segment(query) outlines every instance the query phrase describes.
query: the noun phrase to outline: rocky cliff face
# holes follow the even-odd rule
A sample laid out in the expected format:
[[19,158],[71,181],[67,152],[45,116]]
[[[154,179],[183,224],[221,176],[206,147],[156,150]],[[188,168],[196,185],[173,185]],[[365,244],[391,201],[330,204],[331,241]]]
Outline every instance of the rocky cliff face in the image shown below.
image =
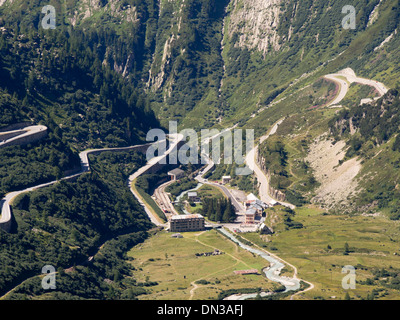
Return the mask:
[[[220,17],[222,22],[222,30],[220,36],[225,36],[228,41],[233,38],[237,38],[234,45],[238,48],[256,49],[264,54],[274,51],[278,51],[282,46],[283,42],[281,36],[277,33],[281,14],[281,6],[282,0],[231,0],[226,2],[227,4],[223,16]],[[161,22],[166,9],[174,12],[168,23],[169,26],[159,34],[159,38],[164,40],[157,42],[157,47],[149,73],[149,78],[146,86],[155,92],[166,85],[170,97],[174,81],[174,75],[168,73],[169,66],[172,62],[174,49],[178,49],[183,57],[186,50],[190,50],[190,48],[178,48],[182,25],[188,22],[183,11],[190,6],[189,2],[184,1],[175,3],[159,1],[160,13],[159,18]],[[224,41],[221,41],[221,53],[224,48]]]
[[[169,88],[173,82],[173,74],[169,74],[168,66],[171,64],[171,58],[174,58],[172,50],[179,45],[177,42],[181,36],[180,32],[181,30],[183,17],[182,16],[182,11],[187,5],[184,0],[180,3],[176,2],[164,1],[159,0],[159,21],[165,21],[167,26],[164,30],[160,30],[158,34],[158,39],[166,39],[157,41],[155,51],[152,57],[151,67],[150,67],[148,80],[146,84],[147,88],[154,92],[160,90],[165,83],[167,87],[165,92],[171,92],[166,83],[168,76],[171,76]],[[185,53],[184,49],[180,52],[181,56]],[[173,16],[168,15],[173,11]]]
[[272,50],[276,51],[281,48],[281,38],[277,31],[280,19],[281,11],[281,6],[282,0],[232,0],[229,6],[229,23],[227,27],[229,36],[231,37],[236,33],[238,36],[238,41],[236,45],[239,47],[245,47],[249,49],[255,49],[260,51],[264,54]]

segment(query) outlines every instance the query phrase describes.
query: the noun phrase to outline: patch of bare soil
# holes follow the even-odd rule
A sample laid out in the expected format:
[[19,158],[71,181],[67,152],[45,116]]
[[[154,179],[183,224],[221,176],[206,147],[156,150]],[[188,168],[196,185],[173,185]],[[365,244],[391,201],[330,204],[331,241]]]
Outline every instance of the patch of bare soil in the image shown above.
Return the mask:
[[316,190],[316,194],[312,200],[312,202],[316,203],[327,209],[348,207],[350,204],[349,199],[360,191],[356,177],[361,169],[361,160],[354,158],[346,161],[341,164],[340,163],[344,158],[346,153],[345,146],[345,142],[341,141],[335,143],[325,135],[321,135],[310,147],[309,154],[306,159],[310,164],[314,171],[315,178],[321,183],[320,187]]
[[229,188],[229,190],[231,193],[236,199],[238,201],[241,203],[242,203],[247,200],[247,197],[245,192],[244,191],[231,188]]

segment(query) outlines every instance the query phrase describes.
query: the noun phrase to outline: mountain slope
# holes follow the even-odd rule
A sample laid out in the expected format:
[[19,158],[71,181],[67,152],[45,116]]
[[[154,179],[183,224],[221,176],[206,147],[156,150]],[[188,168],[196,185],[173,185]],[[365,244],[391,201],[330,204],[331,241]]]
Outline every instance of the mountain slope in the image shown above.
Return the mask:
[[[125,146],[142,141],[150,129],[167,125],[169,120],[179,120],[180,127],[199,129],[229,127],[236,123],[242,128],[255,129],[257,138],[261,136],[279,119],[284,119],[274,136],[260,146],[263,169],[271,175],[270,184],[274,193],[299,206],[313,201],[334,213],[382,213],[399,220],[398,200],[399,136],[398,91],[400,72],[399,32],[400,5],[398,0],[267,0],[86,0],[50,1],[0,0],[0,127],[22,121],[45,124],[49,129],[49,137],[33,145],[1,148],[0,194],[62,176],[63,172],[78,167],[77,152],[87,148]],[[66,278],[75,280],[73,289],[63,282],[63,292],[49,296],[60,298],[131,298],[144,293],[130,277],[131,270],[122,260],[127,247],[145,239],[144,231],[150,228],[142,209],[127,191],[124,182],[131,169],[144,163],[138,155],[122,156],[108,155],[98,161],[91,175],[84,175],[76,182],[68,182],[21,197],[16,203],[17,229],[14,234],[0,234],[2,246],[0,291],[4,292],[36,272],[38,266],[50,262],[64,269],[86,258],[109,236],[131,231],[136,234],[130,242],[129,237],[115,240],[106,255],[100,252],[90,268],[78,268]],[[350,67],[357,75],[382,82],[392,89],[378,102],[359,106],[361,98],[374,98],[377,94],[371,87],[352,85],[340,108],[328,105],[338,94],[338,85],[323,76]],[[42,7],[51,4],[57,9],[56,29],[41,29]],[[342,7],[352,4],[356,10],[356,30],[342,28]],[[46,295],[35,291],[36,279],[32,279],[12,297],[17,298]],[[255,186],[253,177],[240,177],[236,183],[250,192]],[[88,275],[96,281],[96,289],[88,279],[81,291],[77,281]],[[234,173],[235,166],[217,167],[216,174]],[[13,251],[18,253],[16,271],[8,269]]]
[[[141,0],[103,1],[70,1],[62,7],[55,2],[58,29],[79,30],[94,36],[88,39],[97,43],[96,53],[99,61],[121,75],[133,85],[146,91],[151,100],[151,106],[164,125],[168,119],[178,119],[184,126],[207,127],[223,122],[233,122],[237,119],[245,119],[254,111],[269,104],[274,97],[286,89],[293,89],[306,83],[299,80],[334,72],[349,66],[363,76],[375,74],[389,86],[393,86],[397,81],[398,70],[393,68],[397,58],[397,29],[399,10],[398,0],[333,1],[313,0],[269,1],[229,0],[219,1],[204,0],[172,1]],[[16,0],[4,2],[1,8],[8,17],[5,21],[21,21],[21,25],[33,26],[36,30],[42,16],[39,10],[44,1],[23,2]],[[357,15],[355,31],[342,29],[342,8],[346,5],[354,5]],[[383,43],[381,48],[373,51]],[[390,76],[386,74],[390,70]]]

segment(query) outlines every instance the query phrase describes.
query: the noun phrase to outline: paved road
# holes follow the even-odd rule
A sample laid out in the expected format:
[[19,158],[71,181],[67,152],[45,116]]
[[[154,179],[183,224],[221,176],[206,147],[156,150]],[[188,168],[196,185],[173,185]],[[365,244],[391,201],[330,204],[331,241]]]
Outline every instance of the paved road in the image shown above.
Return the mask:
[[[0,132],[0,147],[3,147],[12,144],[18,144],[19,141],[24,139],[29,136],[34,135],[41,132],[47,131],[47,127],[42,125],[38,125],[34,126],[30,126],[19,129],[7,131],[5,132]],[[11,135],[12,137],[3,140],[1,137],[7,135]]]
[[[389,90],[383,83],[373,80],[357,77],[355,73],[351,68],[347,68],[338,72],[339,73],[327,75],[324,77],[339,84],[339,91],[334,100],[330,102],[328,106],[337,105],[344,99],[348,92],[351,83],[358,83],[374,87],[379,92],[379,97],[374,99],[377,100]],[[262,201],[268,203],[275,199],[272,198],[269,193],[269,182],[263,171],[261,169],[256,162],[256,156],[258,152],[258,146],[255,146],[248,154],[246,157],[246,163],[255,173],[260,184],[260,197]],[[260,138],[260,144],[270,136],[276,133],[278,126],[282,123],[283,119],[280,119],[271,129],[268,134]],[[292,204],[278,201],[283,205],[293,209],[296,207]],[[348,80],[343,80],[343,77]]]
[[[1,201],[2,203],[2,208],[0,220],[0,225],[7,223],[11,220],[11,211],[10,206],[12,202],[18,195],[52,185],[58,182],[60,180],[56,180],[35,186],[18,191],[8,193]],[[112,148],[96,149],[88,150],[84,151],[79,154],[81,161],[81,168],[80,172],[62,178],[61,180],[69,180],[77,177],[86,172],[90,171],[90,166],[88,158],[88,154],[109,151],[117,151],[135,149],[144,145],[137,145],[123,148]]]
[[179,214],[172,203],[170,198],[168,194],[167,194],[165,190],[167,187],[175,182],[176,181],[172,180],[161,185],[155,190],[154,195],[156,199],[157,204],[162,210],[166,210],[170,213],[165,213],[166,216],[177,215]]
[[132,182],[156,164],[166,157],[177,148],[179,143],[183,140],[183,134],[172,134],[174,135],[169,135],[171,142],[168,150],[163,154],[157,157],[152,158],[146,165],[142,167],[137,171],[129,177],[128,181],[130,189],[133,194],[144,207],[145,210],[151,221],[157,226],[166,226],[166,224],[160,221],[153,213],[151,209],[147,206],[140,200],[141,198],[132,187]]
[[328,106],[338,105],[345,97],[349,89],[349,83],[345,80],[337,77],[340,75],[336,74],[332,74],[330,75],[326,75],[325,78],[339,84],[339,91],[337,95],[334,100],[329,103]]
[[[269,194],[269,182],[263,171],[261,170],[256,162],[256,155],[258,151],[258,146],[255,146],[246,156],[246,163],[251,170],[255,173],[260,184],[260,196],[261,200],[268,204],[269,203],[274,200]],[[201,183],[212,185],[221,189],[231,200],[238,212],[243,212],[245,211],[244,207],[240,204],[232,194],[225,186],[210,182],[203,178],[206,173],[213,168],[214,164],[212,160],[205,154],[201,155],[206,159],[208,164],[206,168],[201,175],[198,175],[195,179]],[[271,135],[275,134],[279,125],[284,121],[281,119],[269,130],[268,134],[260,138],[260,144],[264,141]],[[283,202],[279,202],[283,205],[293,209],[296,207],[289,203]],[[216,138],[223,133],[220,133],[208,138],[207,142],[211,141]],[[223,131],[231,130],[232,128]]]
[[[246,163],[256,176],[258,181],[260,185],[259,194],[262,201],[268,204],[272,201],[277,201],[271,197],[269,191],[269,182],[267,177],[257,163],[256,158],[258,151],[258,144],[247,154],[246,159]],[[270,137],[271,135],[275,134],[277,130],[279,125],[284,121],[281,119],[273,125],[273,126],[266,135],[260,138],[260,144]],[[296,207],[289,203],[278,201],[283,205],[293,209]]]
[[[0,226],[9,223],[11,219],[11,203],[18,195],[55,184],[58,180],[49,182],[28,188],[22,190],[8,193],[1,201],[2,209],[0,219]],[[61,179],[62,180],[69,180],[75,178],[84,173],[90,171],[90,165],[88,155],[94,153],[98,153],[108,151],[126,151],[145,146],[149,146],[152,144],[148,144],[131,146],[127,147],[115,148],[93,149],[84,151],[79,154],[81,162],[81,168],[80,172],[68,176]],[[163,155],[161,155],[150,160],[146,165],[142,167],[130,177],[130,183],[132,181],[160,161],[176,148],[179,142],[183,139],[182,135],[176,134],[178,135],[170,135],[171,141],[169,150]],[[131,189],[131,190],[134,195],[144,207],[146,212],[153,223],[160,225],[159,221],[154,218],[151,212],[141,201],[139,196]],[[42,130],[39,125],[34,127],[38,127],[36,131]]]
[[[377,81],[363,78],[357,77],[353,69],[349,68],[345,68],[347,69],[342,70],[335,74],[330,74],[325,76],[325,78],[335,82],[339,84],[339,91],[337,96],[334,100],[330,102],[328,106],[338,105],[344,98],[347,94],[351,83],[357,83],[374,87],[377,91],[380,96],[374,99],[374,101],[378,99],[388,92],[389,89],[382,83]],[[347,80],[342,79],[343,77]]]
[[244,212],[245,210],[243,206],[239,203],[229,190],[229,189],[224,186],[217,183],[209,182],[207,183],[210,185],[212,185],[220,189],[231,201],[237,212]]
[[[203,153],[200,155],[206,160],[207,164],[206,168],[202,171],[203,172],[194,178],[200,183],[214,186],[218,188],[229,198],[236,209],[236,211],[240,212],[244,212],[244,208],[236,199],[228,189],[224,186],[217,183],[211,182],[204,178],[204,175],[210,171],[214,166],[215,164],[211,158],[207,154]],[[212,142],[212,140],[218,138],[218,137],[226,132],[231,130],[237,127],[237,123],[236,125],[230,128],[226,129],[221,132],[210,137],[206,139],[202,142],[202,145]]]

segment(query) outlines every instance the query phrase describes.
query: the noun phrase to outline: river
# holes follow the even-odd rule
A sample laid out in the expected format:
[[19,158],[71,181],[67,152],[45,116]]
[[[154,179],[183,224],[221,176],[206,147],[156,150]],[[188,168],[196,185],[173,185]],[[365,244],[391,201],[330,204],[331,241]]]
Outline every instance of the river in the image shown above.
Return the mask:
[[[223,228],[219,229],[219,231],[242,248],[259,256],[266,260],[270,263],[269,267],[262,269],[268,279],[272,281],[277,282],[286,287],[284,292],[291,291],[297,291],[300,287],[300,280],[296,278],[291,278],[280,276],[280,272],[285,266],[282,262],[263,251],[253,247],[244,244],[239,240],[232,234]],[[237,298],[237,300],[244,300],[257,297],[257,293],[252,294],[233,295],[225,299],[230,299]],[[264,293],[260,296],[265,296],[270,295],[270,293]]]

